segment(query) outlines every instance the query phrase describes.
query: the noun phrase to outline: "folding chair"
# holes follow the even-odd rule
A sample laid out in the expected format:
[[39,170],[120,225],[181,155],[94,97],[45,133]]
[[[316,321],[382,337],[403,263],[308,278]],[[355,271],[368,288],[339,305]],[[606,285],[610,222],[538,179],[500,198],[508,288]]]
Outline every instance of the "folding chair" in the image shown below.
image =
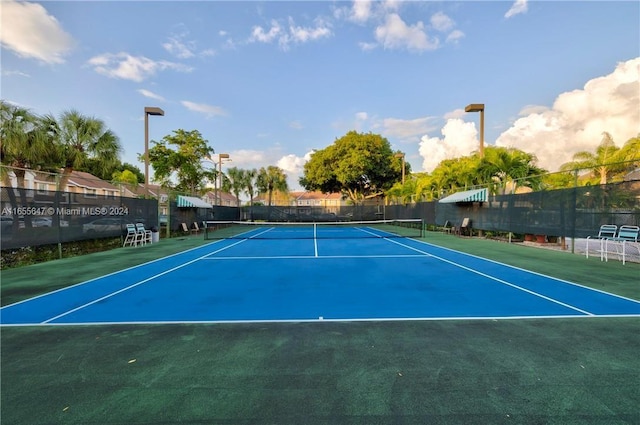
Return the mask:
[[143,246],[147,243],[152,243],[152,237],[151,230],[149,230],[145,229],[144,224],[140,223],[135,224],[138,240]]
[[194,234],[199,234],[200,229],[198,224],[199,223],[195,222],[194,221],[193,226],[192,232],[196,233]]

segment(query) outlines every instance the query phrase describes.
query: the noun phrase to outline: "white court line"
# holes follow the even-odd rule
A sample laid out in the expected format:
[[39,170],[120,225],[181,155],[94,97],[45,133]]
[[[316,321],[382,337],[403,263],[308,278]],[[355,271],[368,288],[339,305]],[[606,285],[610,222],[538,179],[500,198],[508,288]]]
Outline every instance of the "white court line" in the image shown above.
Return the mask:
[[434,258],[454,266],[471,272],[497,282],[517,289],[535,296],[585,314],[590,316],[594,316],[594,314],[590,312],[541,294],[512,283],[473,269],[463,265],[446,259],[432,254],[430,254],[418,249],[390,239],[385,239],[390,242],[430,255]]
[[392,255],[325,255],[321,256],[313,255],[300,255],[296,256],[294,255],[272,256],[245,256],[223,257],[216,257],[202,258],[202,260],[213,261],[236,260],[266,260],[289,259],[316,259],[320,260],[325,259],[346,259],[367,258],[371,259],[380,258],[382,259],[387,258],[423,258],[426,256],[432,256],[429,254],[425,255],[409,254],[396,254]]
[[248,239],[244,239],[232,244],[211,253],[208,253],[202,256],[165,271],[157,274],[128,286],[87,303],[41,322],[43,324],[48,324],[52,321],[85,308],[89,306],[124,292],[167,274],[203,259],[210,255],[214,255],[231,247],[244,242]]
[[139,268],[177,256],[181,255],[216,244],[220,243],[224,240],[217,240],[204,245],[191,248],[190,249],[169,255],[149,261],[104,275],[81,282],[45,293],[10,304],[0,307],[0,311],[4,309],[24,303],[60,292],[64,291],[108,277]]
[[519,267],[511,265],[494,260],[463,252],[430,243],[420,240],[414,240],[415,242],[432,247],[456,253],[462,255],[499,265],[505,267],[543,277],[587,290],[603,294],[635,303],[640,304],[639,300],[612,293],[566,280],[541,273],[529,270]]
[[227,320],[181,320],[137,321],[118,321],[55,323],[3,324],[1,327],[73,326],[95,326],[124,325],[173,325],[196,324],[270,324],[305,323],[324,323],[329,322],[338,323],[343,322],[347,323],[356,322],[397,322],[406,321],[410,322],[421,321],[491,321],[514,320],[565,319],[573,319],[594,320],[610,318],[631,318],[640,317],[640,315],[634,314],[613,315],[611,314],[586,316],[582,314],[567,315],[495,316],[460,316],[450,317],[446,316],[430,317],[401,317],[379,318],[328,318],[324,316],[322,320],[318,318],[296,319],[249,319]]
[[[419,253],[425,256],[429,256],[459,268],[469,271],[473,273],[497,282],[546,300],[589,316],[594,316],[594,314],[590,312],[536,292],[499,278],[486,274],[463,265],[446,259],[429,253],[419,249],[399,242],[391,238],[381,237],[385,240],[408,249]],[[353,256],[323,256],[318,258],[356,258]],[[291,256],[289,257],[272,257],[275,258],[305,258],[302,256]],[[377,234],[363,229],[359,229],[363,232],[378,236]],[[379,258],[382,256],[372,256],[371,258]],[[225,257],[218,257],[216,260],[221,259]],[[415,258],[420,256],[411,256]],[[261,259],[266,257],[257,257]],[[309,258],[316,258],[315,257],[306,257]],[[236,257],[238,260],[240,257]]]

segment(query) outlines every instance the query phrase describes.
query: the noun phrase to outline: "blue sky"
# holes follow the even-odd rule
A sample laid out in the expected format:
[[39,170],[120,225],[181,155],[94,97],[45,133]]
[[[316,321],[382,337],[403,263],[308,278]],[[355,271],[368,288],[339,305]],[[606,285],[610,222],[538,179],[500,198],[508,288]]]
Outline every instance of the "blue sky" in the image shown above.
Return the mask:
[[364,1],[350,2],[316,1],[80,2],[70,1],[20,2],[1,0],[2,99],[41,114],[59,114],[70,108],[101,119],[119,136],[124,149],[122,159],[143,168],[136,156],[144,151],[143,107],[156,106],[165,110],[165,117],[150,117],[150,139],[157,140],[177,129],[200,131],[217,153],[229,153],[233,161],[224,167],[252,168],[276,164],[288,172],[290,188],[296,189],[303,164],[313,149],[323,149],[350,130],[379,133],[405,154],[414,171],[431,171],[442,159],[471,154],[478,146],[479,113],[463,113],[468,103],[485,103],[485,144],[516,147],[537,155],[540,165],[554,171],[577,151],[594,149],[602,139],[602,131],[610,132],[619,146],[640,132],[640,1],[420,1]]

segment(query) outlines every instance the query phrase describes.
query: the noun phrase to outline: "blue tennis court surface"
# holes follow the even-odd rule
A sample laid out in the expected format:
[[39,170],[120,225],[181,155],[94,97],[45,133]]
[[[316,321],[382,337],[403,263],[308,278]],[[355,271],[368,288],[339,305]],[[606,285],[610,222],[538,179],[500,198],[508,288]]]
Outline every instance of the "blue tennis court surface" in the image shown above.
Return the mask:
[[8,325],[127,323],[163,323],[257,321],[378,320],[486,319],[549,317],[640,316],[640,302],[501,264],[408,238],[292,238],[271,239],[222,239],[200,247],[4,307],[0,311],[0,324]]

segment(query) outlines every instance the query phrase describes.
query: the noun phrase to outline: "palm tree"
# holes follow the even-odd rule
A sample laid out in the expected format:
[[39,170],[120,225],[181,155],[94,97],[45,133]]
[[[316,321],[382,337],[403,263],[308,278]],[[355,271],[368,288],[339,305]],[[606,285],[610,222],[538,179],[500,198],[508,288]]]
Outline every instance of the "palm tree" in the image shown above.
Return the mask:
[[248,195],[250,208],[249,216],[252,221],[253,216],[253,201],[257,184],[257,180],[258,172],[256,169],[251,169],[249,170],[245,170],[245,177],[244,181],[245,185],[244,192]]
[[107,169],[119,160],[119,155],[121,151],[121,146],[118,138],[111,130],[107,129],[103,121],[98,119],[81,115],[77,110],[64,111],[57,122],[52,116],[47,117],[51,127],[56,144],[58,156],[63,168],[63,174],[61,180],[61,187],[65,187],[73,171],[82,168],[89,158],[95,158],[98,162],[98,166]]
[[514,148],[488,147],[485,151],[485,156],[482,158],[478,167],[478,172],[483,178],[485,182],[494,182],[503,194],[510,182],[513,186],[513,191],[518,187],[525,186],[535,188],[539,188],[541,184],[541,175],[546,171],[534,165],[536,160],[535,156]]
[[[47,143],[47,137],[43,127],[43,123],[41,119],[26,109],[15,106],[0,100],[0,157],[2,164],[12,167],[17,180],[17,186],[20,188],[24,187],[24,180],[26,169],[35,169],[43,166],[51,150],[50,144]],[[8,175],[3,171],[3,180],[6,187],[11,186],[8,180]]]
[[638,167],[640,167],[640,135],[629,139],[616,154],[616,158],[621,162],[625,162],[624,167],[625,165],[626,171],[632,171]]
[[250,202],[250,206],[254,205],[253,204],[253,198],[254,198],[257,185],[257,181],[256,180],[259,172],[255,169],[251,169],[249,170],[245,170],[245,182],[244,180],[245,185],[244,192],[248,195]]
[[426,173],[416,173],[416,184],[415,193],[417,201],[432,201],[438,197],[438,192],[435,185],[435,182],[432,176]]
[[268,193],[268,205],[271,206],[272,196],[274,191],[288,192],[288,187],[286,179],[286,175],[283,170],[275,166],[269,166],[266,168],[261,168],[258,173],[256,183],[260,194]]
[[[20,204],[16,196],[16,190],[6,189],[6,193],[10,203],[13,207],[24,206],[28,205],[25,187],[25,177],[27,169],[37,169],[47,165],[46,161],[49,157],[51,148],[46,136],[41,119],[24,108],[18,107],[0,100],[0,159],[2,163],[10,167],[16,177],[17,191],[20,197]],[[9,171],[3,167],[1,171],[3,184],[8,188],[12,186],[9,177]],[[31,227],[30,215],[26,215],[24,221],[26,226]],[[19,222],[16,218],[13,222],[13,231],[18,230]]]
[[245,180],[245,171],[236,167],[232,167],[227,170],[226,177],[223,182],[222,188],[224,191],[233,193],[236,198],[238,209],[240,206],[240,193],[245,189],[246,185]]
[[595,153],[584,151],[578,152],[573,155],[573,161],[566,163],[561,166],[561,170],[566,171],[577,169],[592,169],[594,173],[599,176],[599,180],[601,185],[607,184],[610,174],[618,168],[613,164],[616,154],[620,150],[615,145],[611,135],[607,132],[603,132],[603,137],[601,142],[596,149]]

